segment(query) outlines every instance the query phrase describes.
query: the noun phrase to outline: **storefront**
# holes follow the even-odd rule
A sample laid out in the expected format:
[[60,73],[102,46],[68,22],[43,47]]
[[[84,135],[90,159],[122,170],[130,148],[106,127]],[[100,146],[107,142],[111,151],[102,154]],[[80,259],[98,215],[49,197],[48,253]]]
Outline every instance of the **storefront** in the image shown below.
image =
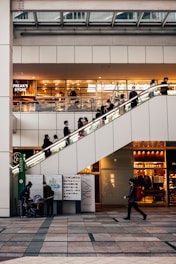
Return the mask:
[[[146,89],[150,87],[150,80],[104,80],[100,77],[96,80],[13,80],[13,111],[82,111],[95,111],[103,105],[105,105],[109,98],[113,103],[117,105],[119,101],[122,93],[126,101],[129,97],[129,93],[134,85],[138,94]],[[156,83],[160,84],[162,80],[156,80]],[[176,83],[174,80],[169,80],[169,83]],[[74,92],[74,96],[72,95]]]

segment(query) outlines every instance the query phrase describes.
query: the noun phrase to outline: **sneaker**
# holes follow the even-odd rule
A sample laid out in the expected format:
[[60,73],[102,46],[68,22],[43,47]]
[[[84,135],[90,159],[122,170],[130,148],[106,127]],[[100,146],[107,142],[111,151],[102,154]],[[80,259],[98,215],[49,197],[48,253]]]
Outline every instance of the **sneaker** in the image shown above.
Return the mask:
[[146,213],[143,217],[143,220],[146,220],[147,216],[147,215]]
[[122,219],[126,220],[130,220],[130,218],[128,217],[126,217]]

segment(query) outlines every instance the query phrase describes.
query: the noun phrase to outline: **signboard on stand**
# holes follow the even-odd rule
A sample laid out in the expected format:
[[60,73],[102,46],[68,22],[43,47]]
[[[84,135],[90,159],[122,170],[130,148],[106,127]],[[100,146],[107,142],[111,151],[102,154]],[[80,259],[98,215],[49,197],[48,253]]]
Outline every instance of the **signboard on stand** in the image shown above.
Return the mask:
[[64,175],[63,178],[63,200],[71,201],[76,201],[81,200],[81,179],[80,175]]
[[81,175],[81,212],[95,212],[95,176],[93,175]]

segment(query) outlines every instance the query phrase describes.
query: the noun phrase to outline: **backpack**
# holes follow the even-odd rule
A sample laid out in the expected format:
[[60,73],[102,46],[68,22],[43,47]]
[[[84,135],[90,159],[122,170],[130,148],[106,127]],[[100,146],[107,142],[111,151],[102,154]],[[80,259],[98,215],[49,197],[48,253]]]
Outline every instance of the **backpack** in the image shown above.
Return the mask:
[[136,192],[135,199],[136,201],[140,201],[142,198],[142,187],[140,186],[136,186]]

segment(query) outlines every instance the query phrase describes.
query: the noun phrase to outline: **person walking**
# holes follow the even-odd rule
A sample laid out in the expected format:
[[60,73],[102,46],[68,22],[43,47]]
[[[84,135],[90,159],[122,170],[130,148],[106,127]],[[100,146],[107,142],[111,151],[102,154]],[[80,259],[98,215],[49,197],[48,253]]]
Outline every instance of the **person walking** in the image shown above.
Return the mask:
[[[131,102],[131,108],[135,108],[133,107],[137,106],[138,100],[139,99],[135,96],[137,96],[137,92],[135,90],[135,86],[132,86],[132,90],[129,95],[129,99],[131,99],[134,98],[133,100]],[[134,97],[135,97],[137,98],[135,98]]]
[[28,202],[30,199],[30,190],[32,186],[32,182],[30,180],[28,183],[23,189],[20,194],[20,215],[21,217],[25,216],[28,203]]
[[143,220],[146,220],[147,216],[147,214],[145,214],[140,208],[139,210],[138,203],[136,201],[136,190],[135,179],[131,178],[132,179],[129,179],[130,188],[129,193],[127,196],[124,196],[124,199],[128,199],[128,213],[127,217],[124,218],[124,220],[130,220],[131,212],[132,207],[143,216]]
[[54,192],[49,185],[48,186],[44,180],[43,185],[44,201],[46,201],[47,211],[47,217],[49,217],[53,216],[53,206]]

